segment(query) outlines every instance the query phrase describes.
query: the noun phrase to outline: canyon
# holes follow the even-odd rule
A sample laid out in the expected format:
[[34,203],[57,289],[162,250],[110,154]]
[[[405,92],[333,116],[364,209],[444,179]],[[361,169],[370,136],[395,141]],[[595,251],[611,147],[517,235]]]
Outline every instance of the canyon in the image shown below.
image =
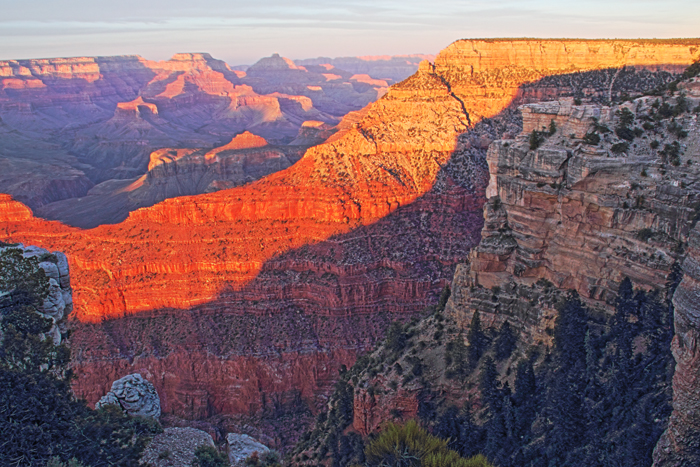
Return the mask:
[[[562,287],[576,287],[583,296],[605,303],[615,282],[630,271],[643,271],[632,278],[642,286],[657,286],[678,256],[672,246],[686,238],[695,195],[671,181],[694,176],[695,165],[668,166],[664,175],[648,153],[626,159],[584,147],[580,142],[591,115],[604,124],[615,112],[597,113],[601,103],[670,82],[700,56],[697,41],[462,40],[448,47],[432,63],[422,62],[416,74],[388,88],[384,96],[357,113],[348,114],[326,141],[305,151],[296,163],[246,185],[195,196],[180,196],[131,212],[123,222],[84,230],[35,217],[31,210],[9,195],[0,195],[0,238],[65,252],[70,261],[75,323],[71,339],[76,375],[75,392],[94,404],[118,377],[139,371],[157,387],[164,413],[188,419],[214,419],[221,427],[257,417],[261,428],[278,446],[289,442],[269,428],[270,422],[301,408],[301,417],[316,413],[324,404],[342,365],[350,366],[357,356],[374,346],[392,320],[420,316],[450,281],[454,292],[446,311],[464,323],[478,306],[488,323],[499,321],[499,300],[519,300],[516,292],[544,278]],[[612,258],[601,277],[572,260],[574,253],[587,253],[581,244]],[[558,131],[534,154],[526,150],[527,132],[555,120]],[[152,158],[152,171],[165,170],[196,154],[167,150]],[[541,336],[547,320],[526,309],[521,320],[528,333]],[[641,202],[625,197],[632,188],[619,180],[638,168],[643,159],[648,177],[634,175]],[[606,227],[622,238],[621,244],[596,245],[597,233]],[[245,136],[245,151],[263,151],[263,141]],[[649,244],[634,237],[643,228],[651,229]],[[498,285],[504,292],[494,304],[491,288]],[[139,112],[153,112],[140,102],[135,106]],[[611,221],[615,214],[630,221]],[[590,231],[584,242],[576,235]],[[557,101],[546,106],[532,102]]]
[[[138,56],[90,57],[0,61],[0,165],[4,169],[0,181],[0,189],[31,207],[38,216],[84,228],[123,221],[132,210],[153,204],[169,197],[214,191],[246,183],[285,167],[298,160],[305,149],[326,139],[343,116],[379,98],[393,80],[376,67],[371,67],[374,79],[365,74],[357,74],[323,63],[306,68],[276,54],[262,59],[242,72],[208,54],[177,54],[167,61],[155,62]],[[135,187],[163,175],[150,173],[149,164],[152,153],[166,148],[206,152],[218,148],[221,154],[233,138],[246,131],[267,139],[282,161],[261,161],[260,152],[236,154],[240,170],[232,174],[225,161],[207,159],[205,165],[192,156],[168,189],[152,194],[134,193]],[[417,64],[403,60],[403,69],[384,69],[387,74],[404,78],[417,69]]]

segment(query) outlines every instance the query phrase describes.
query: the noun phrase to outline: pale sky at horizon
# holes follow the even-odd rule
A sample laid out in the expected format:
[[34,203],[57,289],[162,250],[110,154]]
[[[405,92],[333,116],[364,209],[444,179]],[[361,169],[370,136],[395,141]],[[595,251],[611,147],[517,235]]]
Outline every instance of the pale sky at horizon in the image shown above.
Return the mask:
[[163,60],[179,52],[208,52],[232,65],[252,63],[275,52],[292,59],[325,56],[390,55],[420,53],[435,54],[455,40],[463,38],[502,37],[654,38],[700,37],[700,2],[696,0],[583,0],[576,2],[545,0],[501,0],[481,1],[435,0],[431,2],[412,0],[337,1],[333,0],[256,0],[245,2],[234,0],[113,0],[108,2],[95,0],[0,0],[0,60],[9,59],[138,54],[152,60]]

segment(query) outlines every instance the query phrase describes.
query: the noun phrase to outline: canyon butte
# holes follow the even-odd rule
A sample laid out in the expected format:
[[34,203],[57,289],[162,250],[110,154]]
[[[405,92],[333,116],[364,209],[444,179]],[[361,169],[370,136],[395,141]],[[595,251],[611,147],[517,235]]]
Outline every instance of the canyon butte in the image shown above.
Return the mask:
[[[181,196],[130,212],[123,222],[84,229],[38,218],[14,193],[0,196],[0,239],[65,252],[70,264],[74,306],[71,341],[76,394],[94,404],[119,377],[139,371],[160,393],[163,412],[180,419],[207,420],[225,430],[256,419],[258,430],[282,447],[296,436],[272,430],[276,422],[298,416],[300,425],[322,409],[343,365],[350,367],[359,355],[375,347],[392,321],[421,317],[448,283],[454,291],[444,310],[466,329],[475,309],[492,325],[511,318],[523,338],[543,341],[557,311],[540,300],[532,286],[542,279],[560,289],[576,289],[582,298],[605,309],[624,276],[643,289],[662,285],[674,264],[683,260],[681,244],[691,243],[680,290],[692,295],[696,168],[684,161],[698,159],[697,114],[678,118],[689,137],[683,143],[684,163],[661,171],[658,151],[627,146],[626,151],[612,151],[613,140],[596,147],[581,143],[594,121],[612,125],[616,115],[610,103],[670,83],[700,57],[700,40],[503,40],[458,40],[408,78],[389,87],[379,100],[345,116],[325,141],[306,150],[295,163],[245,185],[192,196]],[[675,412],[657,457],[658,465],[675,465],[671,459],[695,441],[684,430],[697,425],[697,396],[696,308],[677,294],[675,354],[679,364],[674,382]],[[151,155],[151,171],[194,155],[202,159],[219,157],[215,150],[188,153],[168,148]],[[224,151],[262,151],[280,132],[266,135],[238,135]],[[366,395],[357,389],[355,428],[361,433],[375,430],[375,421],[358,419]],[[528,146],[528,136],[553,122],[555,130],[541,149]],[[145,96],[134,97],[133,105],[116,108],[125,114],[154,112]],[[167,78],[157,96],[179,86],[186,73]],[[688,83],[687,99],[698,105],[697,86]],[[198,118],[182,108],[178,115],[193,122]],[[653,104],[635,101],[634,113]],[[415,394],[406,394],[401,404],[411,406]],[[123,164],[103,170],[122,170]]]

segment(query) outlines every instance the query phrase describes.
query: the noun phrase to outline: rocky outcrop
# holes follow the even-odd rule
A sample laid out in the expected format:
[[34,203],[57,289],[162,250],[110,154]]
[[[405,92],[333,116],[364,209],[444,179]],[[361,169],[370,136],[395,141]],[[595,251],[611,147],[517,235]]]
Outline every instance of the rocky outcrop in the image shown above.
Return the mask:
[[226,438],[228,446],[228,454],[229,460],[232,466],[241,466],[245,465],[245,460],[253,455],[259,456],[259,458],[270,452],[270,449],[250,436],[245,434],[229,433]]
[[[7,197],[0,198],[3,238],[32,241],[68,252],[73,270],[77,316],[82,323],[74,335],[77,374],[76,392],[94,401],[109,381],[142,368],[150,370],[166,410],[186,417],[204,417],[222,413],[268,414],[305,405],[313,413],[331,388],[340,364],[347,364],[381,337],[390,319],[420,314],[431,303],[478,242],[483,221],[482,209],[488,177],[484,156],[492,140],[517,135],[521,123],[511,104],[551,95],[574,95],[585,91],[591,101],[653,83],[664,83],[698,55],[688,43],[662,43],[657,47],[638,42],[574,41],[459,41],[446,49],[432,65],[425,61],[417,74],[390,88],[385,96],[359,113],[351,115],[326,142],[310,149],[294,166],[244,186],[205,195],[175,198],[134,212],[122,223],[84,231],[32,218],[30,211]],[[557,201],[563,174],[549,167],[562,155],[555,151],[536,158],[537,170],[524,178],[530,185],[557,180],[557,187],[539,186],[548,204],[541,209],[547,225],[558,222],[543,214]],[[671,259],[650,244],[644,248],[647,272],[660,263],[656,278]],[[690,218],[688,212],[678,209],[679,221],[659,215],[658,232],[682,232],[681,220]],[[628,64],[638,67],[617,75],[608,69]],[[577,184],[590,167],[581,162],[575,179]],[[649,221],[647,210],[637,209],[640,225]],[[679,176],[694,165],[666,170]],[[599,157],[596,161],[619,163],[621,158]],[[519,227],[508,216],[510,229]],[[656,185],[640,184],[648,191]]]
[[[65,254],[57,251],[52,253],[45,249],[34,246],[25,246],[21,244],[11,245],[0,245],[0,252],[10,249],[19,249],[25,258],[35,258],[39,268],[43,269],[45,275],[48,280],[48,295],[36,311],[46,318],[51,319],[53,325],[47,334],[51,337],[56,345],[62,343],[62,334],[67,331],[67,322],[68,314],[73,310],[73,302],[68,261]],[[11,290],[7,295],[1,295],[0,308],[13,305]]]
[[[697,194],[695,184],[699,174],[696,163],[698,142],[697,115],[687,111],[675,117],[661,118],[656,110],[660,105],[655,97],[646,97],[612,107],[588,104],[576,105],[570,100],[522,106],[524,132],[515,139],[497,141],[490,146],[487,159],[491,176],[486,192],[490,200],[484,211],[485,222],[480,245],[471,253],[469,266],[459,271],[449,309],[461,315],[462,322],[469,320],[474,309],[479,309],[487,321],[506,319],[498,310],[513,309],[508,303],[520,302],[521,314],[519,321],[527,320],[527,327],[542,337],[544,315],[554,316],[532,296],[532,286],[544,280],[560,289],[575,289],[584,297],[603,303],[612,301],[622,278],[629,277],[636,285],[648,288],[663,287],[672,265],[681,258],[680,245],[687,242],[689,232],[696,219]],[[611,130],[621,128],[620,111],[629,109],[634,116],[632,141],[626,142]],[[555,121],[556,133],[548,137],[541,133],[542,146],[531,150],[531,132],[547,121]],[[668,130],[682,125],[690,135],[680,139]],[[677,146],[683,158],[672,160],[667,154]],[[680,101],[677,97],[658,99],[674,107]],[[497,288],[502,293],[495,299],[491,289]],[[581,138],[588,133],[594,140]]]
[[700,350],[698,346],[700,339],[700,310],[697,297],[700,290],[700,272],[698,268],[700,257],[700,227],[695,227],[690,234],[687,255],[683,263],[683,279],[673,295],[675,336],[671,346],[676,363],[673,381],[673,410],[668,427],[657,444],[654,453],[654,466],[676,467],[698,465],[700,461]]
[[146,447],[141,457],[142,463],[156,467],[183,466],[191,466],[195,458],[195,453],[196,449],[202,446],[215,446],[211,435],[201,430],[193,428],[183,428],[171,427],[163,429],[163,433],[156,435],[153,439]]
[[125,413],[132,416],[137,416],[158,419],[161,413],[160,400],[156,391],[153,385],[139,374],[132,374],[123,377],[113,382],[111,390],[94,405],[96,409],[110,405],[118,406]]

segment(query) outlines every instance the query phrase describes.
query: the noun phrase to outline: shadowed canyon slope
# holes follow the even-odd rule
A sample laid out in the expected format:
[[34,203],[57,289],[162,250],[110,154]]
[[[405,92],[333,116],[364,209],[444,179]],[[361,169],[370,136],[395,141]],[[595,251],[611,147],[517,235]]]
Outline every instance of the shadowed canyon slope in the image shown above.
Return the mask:
[[8,196],[2,198],[0,234],[4,240],[20,241],[66,252],[71,262],[77,323],[73,344],[77,360],[77,392],[94,402],[116,376],[139,370],[150,374],[163,399],[164,411],[198,419],[220,413],[242,413],[249,404],[252,412],[284,411],[300,398],[313,410],[319,393],[327,393],[339,364],[347,364],[379,338],[390,318],[419,313],[452,278],[455,268],[478,242],[483,221],[482,208],[488,176],[484,153],[493,139],[518,134],[521,122],[513,106],[549,97],[574,96],[595,100],[664,83],[699,57],[698,42],[566,41],[457,41],[442,52],[433,65],[424,62],[417,74],[394,86],[323,144],[310,148],[295,165],[245,186],[198,196],[179,197],[133,212],[121,224],[81,230],[33,218],[31,211]]

